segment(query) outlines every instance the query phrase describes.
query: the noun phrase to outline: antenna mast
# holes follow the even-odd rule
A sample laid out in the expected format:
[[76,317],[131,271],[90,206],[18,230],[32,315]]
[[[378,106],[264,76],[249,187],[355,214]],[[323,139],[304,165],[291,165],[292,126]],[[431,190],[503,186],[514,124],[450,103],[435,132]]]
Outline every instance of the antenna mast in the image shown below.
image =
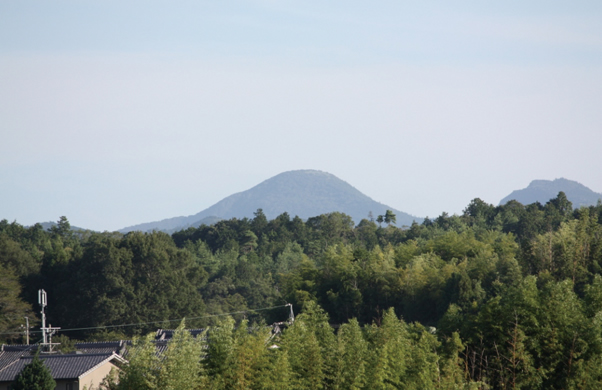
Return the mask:
[[43,337],[42,348],[42,352],[49,353],[53,353],[53,347],[61,343],[52,343],[52,335],[56,333],[56,331],[60,329],[60,327],[51,327],[51,324],[46,328],[46,319],[44,310],[47,305],[47,293],[41,288],[38,292],[38,300],[41,307],[41,313],[42,325],[41,329]]
[[288,303],[284,306],[288,306],[290,308],[289,317],[289,322],[290,324],[294,323],[295,318],[293,310],[293,305],[290,303]]

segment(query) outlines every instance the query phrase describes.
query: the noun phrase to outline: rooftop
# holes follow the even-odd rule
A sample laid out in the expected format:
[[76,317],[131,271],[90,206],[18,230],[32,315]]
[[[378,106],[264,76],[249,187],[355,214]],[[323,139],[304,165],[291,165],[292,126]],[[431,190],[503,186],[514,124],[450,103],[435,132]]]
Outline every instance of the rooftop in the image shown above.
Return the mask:
[[[105,353],[103,354],[72,354],[40,355],[40,359],[49,369],[52,375],[55,380],[68,379],[76,379],[87,373],[103,363],[114,360],[120,363],[124,360],[115,353]],[[28,355],[20,357],[12,363],[0,370],[0,382],[7,382],[14,381],[16,377],[26,365],[31,363],[34,356]]]

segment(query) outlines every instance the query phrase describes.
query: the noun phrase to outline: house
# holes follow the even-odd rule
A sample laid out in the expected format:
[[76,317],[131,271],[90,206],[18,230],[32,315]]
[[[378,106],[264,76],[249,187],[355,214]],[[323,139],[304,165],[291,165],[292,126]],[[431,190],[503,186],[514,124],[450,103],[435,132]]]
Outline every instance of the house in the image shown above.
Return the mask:
[[[88,342],[74,343],[75,352],[67,354],[41,354],[40,358],[49,369],[53,378],[57,384],[56,390],[79,390],[84,388],[91,389],[96,389],[101,382],[110,372],[112,368],[121,369],[126,360],[132,342],[128,340],[120,340],[116,341]],[[0,345],[0,390],[7,390],[20,372],[33,359],[33,355],[40,345]],[[154,341],[158,356],[162,355],[167,349],[167,345],[172,333],[168,332],[169,338]]]
[[[158,329],[155,334],[155,340],[170,340],[173,336],[176,331],[175,329]],[[195,338],[196,338],[200,335],[204,335],[202,334],[208,329],[204,329],[202,328],[200,329],[185,329]],[[206,339],[206,336],[203,337]]]
[[120,340],[116,341],[111,341],[89,342],[80,342],[73,344],[77,352],[75,353],[90,354],[115,353],[123,357],[127,354],[127,348],[131,345],[131,341],[125,340]]
[[[108,353],[84,354],[79,353],[69,354],[41,354],[40,359],[49,369],[57,385],[56,390],[79,390],[97,388],[104,378],[114,369],[118,370],[125,360],[114,352]],[[3,349],[0,353],[0,390],[9,390],[12,383],[24,367],[32,362],[33,356],[30,349],[22,349],[18,352],[17,347],[3,345]]]

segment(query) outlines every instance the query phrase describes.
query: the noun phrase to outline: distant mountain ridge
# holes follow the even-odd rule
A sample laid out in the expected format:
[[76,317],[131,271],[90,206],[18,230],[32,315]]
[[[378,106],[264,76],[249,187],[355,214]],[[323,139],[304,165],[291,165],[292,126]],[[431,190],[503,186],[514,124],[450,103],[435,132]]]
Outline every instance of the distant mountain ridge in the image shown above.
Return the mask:
[[[57,223],[52,221],[47,221],[49,222],[43,222],[39,223],[45,231],[50,231],[50,230],[53,226],[57,226]],[[86,229],[79,227],[75,226],[71,226],[71,231],[77,232],[79,231],[84,232],[90,229]]]
[[391,210],[396,214],[397,226],[411,225],[413,221],[421,223],[423,219],[395,209],[391,207],[375,201],[344,181],[331,174],[315,170],[298,170],[285,172],[268,179],[248,190],[230,195],[212,206],[194,215],[171,218],[160,221],[145,223],[124,228],[120,232],[157,230],[172,231],[182,229],[191,226],[200,226],[202,221],[208,218],[219,219],[242,218],[253,218],[253,214],[257,209],[261,208],[268,219],[273,219],[286,211],[291,217],[298,216],[303,219],[335,211],[342,212],[352,217],[356,224],[368,216],[371,211],[375,219],[377,215],[384,214],[386,210]]
[[559,178],[552,181],[548,180],[533,180],[528,187],[520,190],[515,190],[500,201],[501,206],[511,200],[516,200],[525,205],[537,202],[544,204],[557,196],[560,191],[564,192],[575,208],[585,206],[596,205],[599,199],[602,199],[602,194],[593,191],[587,187],[577,182],[563,178]]

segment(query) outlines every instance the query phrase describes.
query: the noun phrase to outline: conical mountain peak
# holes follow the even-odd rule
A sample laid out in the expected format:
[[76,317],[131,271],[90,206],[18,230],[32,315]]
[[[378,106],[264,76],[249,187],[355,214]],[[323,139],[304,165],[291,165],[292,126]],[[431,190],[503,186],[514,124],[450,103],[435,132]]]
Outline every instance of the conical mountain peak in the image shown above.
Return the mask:
[[422,218],[418,218],[378,202],[365,195],[348,183],[329,173],[317,170],[296,170],[284,172],[272,177],[245,191],[230,195],[212,206],[194,215],[186,217],[180,217],[128,227],[120,231],[125,232],[135,230],[176,230],[190,226],[197,226],[207,218],[221,219],[240,218],[253,218],[253,214],[258,209],[262,209],[268,219],[272,219],[285,212],[292,217],[296,216],[305,219],[322,214],[333,212],[342,212],[351,216],[354,222],[358,223],[364,218],[368,218],[369,214],[376,215],[384,214],[386,210],[391,210],[396,214],[398,226],[409,225],[414,221],[421,223]]

